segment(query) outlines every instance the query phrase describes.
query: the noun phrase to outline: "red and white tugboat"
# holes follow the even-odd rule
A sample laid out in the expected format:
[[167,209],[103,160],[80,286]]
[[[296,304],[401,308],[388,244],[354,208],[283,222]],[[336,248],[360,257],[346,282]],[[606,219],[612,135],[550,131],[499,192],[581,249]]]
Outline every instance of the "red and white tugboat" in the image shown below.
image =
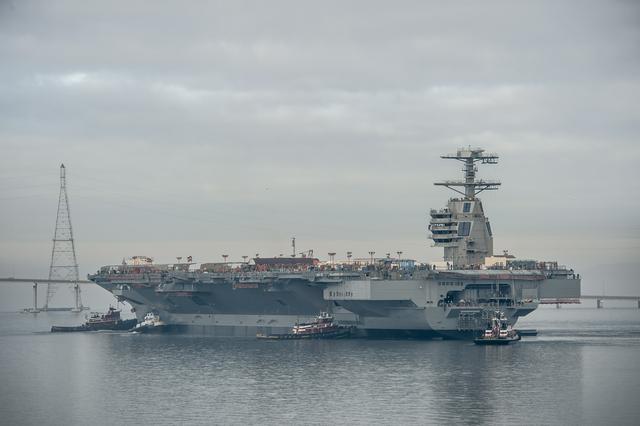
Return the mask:
[[334,322],[334,317],[327,313],[322,311],[313,321],[306,323],[296,323],[290,333],[282,334],[263,334],[259,333],[256,337],[260,339],[286,340],[305,339],[332,339],[349,337],[352,331],[352,327],[348,327],[342,326]]
[[121,311],[111,306],[110,306],[107,313],[92,312],[84,324],[77,326],[52,326],[51,332],[67,332],[90,331],[113,330],[128,330],[136,323],[136,319],[125,320],[121,319],[120,314]]
[[519,341],[521,338],[519,334],[509,325],[504,313],[500,311],[495,311],[489,320],[487,327],[483,334],[474,340],[475,343],[481,345],[505,345]]

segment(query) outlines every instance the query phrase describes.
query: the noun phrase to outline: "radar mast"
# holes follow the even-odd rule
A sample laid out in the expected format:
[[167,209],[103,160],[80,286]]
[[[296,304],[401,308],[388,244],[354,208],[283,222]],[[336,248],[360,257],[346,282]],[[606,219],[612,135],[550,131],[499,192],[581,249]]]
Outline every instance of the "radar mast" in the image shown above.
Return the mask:
[[[500,182],[491,180],[476,180],[476,173],[478,170],[476,164],[478,161],[482,164],[497,164],[498,155],[491,153],[485,153],[484,149],[467,147],[469,148],[459,148],[456,154],[450,154],[441,156],[442,159],[452,159],[457,160],[463,163],[464,180],[450,180],[433,183],[437,186],[444,186],[462,195],[468,200],[474,200],[479,193],[486,190],[496,190],[501,184]],[[457,189],[462,186],[464,190]]]

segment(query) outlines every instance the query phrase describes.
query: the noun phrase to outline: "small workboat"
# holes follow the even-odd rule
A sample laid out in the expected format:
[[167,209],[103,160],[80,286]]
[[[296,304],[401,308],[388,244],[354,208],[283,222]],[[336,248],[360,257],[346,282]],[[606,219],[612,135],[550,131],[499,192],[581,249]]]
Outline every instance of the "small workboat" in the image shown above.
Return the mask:
[[260,339],[281,340],[319,339],[334,339],[350,337],[354,327],[342,326],[335,322],[333,316],[325,312],[323,312],[312,321],[305,323],[296,323],[290,333],[278,334],[265,334],[259,333],[255,336]]
[[149,312],[145,316],[142,322],[139,323],[129,330],[130,332],[147,333],[151,333],[162,332],[166,327],[166,323],[160,319],[160,317],[157,313]]
[[90,331],[113,330],[128,330],[137,323],[135,319],[125,320],[121,319],[120,314],[121,311],[111,306],[106,313],[92,312],[84,324],[77,326],[51,326],[51,332],[75,332]]
[[519,334],[512,327],[508,322],[504,313],[496,310],[490,318],[486,328],[481,336],[474,339],[474,343],[481,345],[505,345],[519,341],[521,338]]

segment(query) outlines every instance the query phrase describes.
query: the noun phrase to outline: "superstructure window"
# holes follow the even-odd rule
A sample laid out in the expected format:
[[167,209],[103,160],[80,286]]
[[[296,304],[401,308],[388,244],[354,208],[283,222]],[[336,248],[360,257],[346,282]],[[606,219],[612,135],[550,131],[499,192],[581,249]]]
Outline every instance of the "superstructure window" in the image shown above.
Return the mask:
[[490,237],[491,235],[492,237],[492,232],[491,227],[489,222],[487,220],[486,225],[486,227]]
[[471,222],[460,222],[458,225],[458,235],[461,236],[468,236],[470,232],[471,224]]
[[470,212],[471,208],[471,203],[465,202],[463,206],[463,212],[466,213]]

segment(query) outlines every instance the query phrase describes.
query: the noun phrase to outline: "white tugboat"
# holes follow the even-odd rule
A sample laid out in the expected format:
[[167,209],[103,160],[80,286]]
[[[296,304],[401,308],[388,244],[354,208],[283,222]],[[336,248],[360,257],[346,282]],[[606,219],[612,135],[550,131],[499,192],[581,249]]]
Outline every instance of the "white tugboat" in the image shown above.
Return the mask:
[[129,331],[134,332],[145,333],[160,332],[164,330],[167,324],[159,318],[161,317],[156,313],[150,312],[145,315],[145,316],[143,321],[135,326]]
[[505,345],[519,341],[521,338],[519,334],[512,327],[508,322],[504,313],[500,311],[495,311],[491,317],[483,334],[474,340],[475,343],[481,345]]

